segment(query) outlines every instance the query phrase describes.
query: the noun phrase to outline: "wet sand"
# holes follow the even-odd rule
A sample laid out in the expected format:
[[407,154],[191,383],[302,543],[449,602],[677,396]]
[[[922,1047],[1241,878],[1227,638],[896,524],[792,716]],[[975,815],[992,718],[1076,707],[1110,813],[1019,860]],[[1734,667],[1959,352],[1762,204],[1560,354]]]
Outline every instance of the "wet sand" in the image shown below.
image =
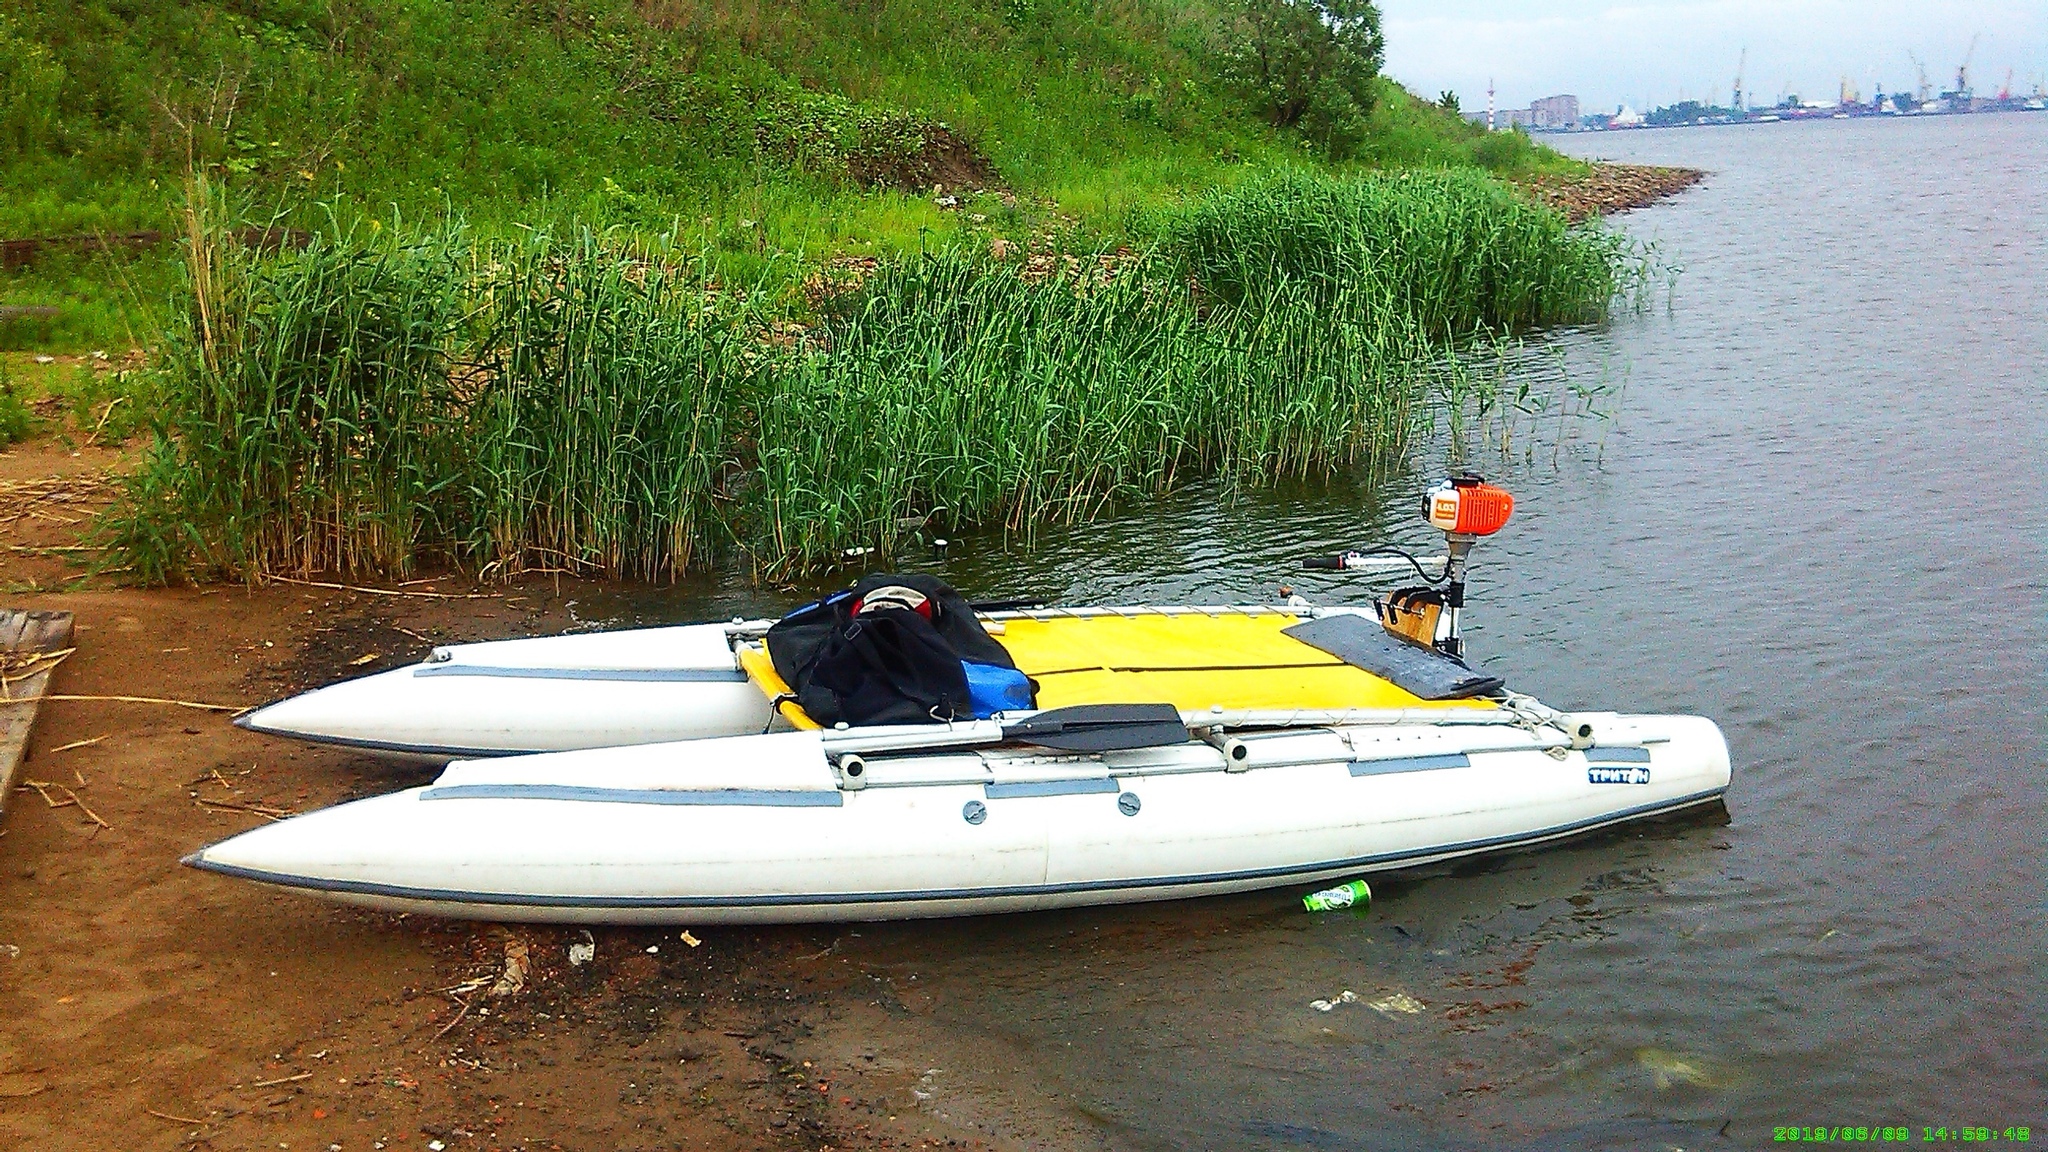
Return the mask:
[[[451,922],[356,911],[185,869],[181,855],[271,818],[418,783],[431,772],[243,733],[221,713],[160,704],[58,700],[44,704],[21,775],[69,787],[107,826],[19,791],[0,825],[0,1147],[133,1148],[453,1149],[1099,1147],[1087,1121],[1048,1104],[995,1042],[932,1026],[919,993],[838,954],[844,928],[696,929],[694,948],[674,930],[598,930],[593,962],[572,968],[567,949],[583,932]],[[75,539],[92,501],[23,498],[20,480],[92,471],[109,456],[75,455],[46,441],[0,454],[0,482],[17,482],[0,517],[7,604],[75,612],[79,649],[55,674],[54,694],[143,696],[240,706],[417,658],[430,642],[560,631],[574,622],[564,605],[590,586],[549,581],[491,589],[485,598],[382,597],[313,587],[42,591],[76,577],[69,555],[24,551]],[[531,957],[523,991],[499,998],[468,984],[503,975],[509,946]],[[973,1068],[1001,1066],[1006,1075],[976,1089]],[[411,590],[471,591],[453,580]]]

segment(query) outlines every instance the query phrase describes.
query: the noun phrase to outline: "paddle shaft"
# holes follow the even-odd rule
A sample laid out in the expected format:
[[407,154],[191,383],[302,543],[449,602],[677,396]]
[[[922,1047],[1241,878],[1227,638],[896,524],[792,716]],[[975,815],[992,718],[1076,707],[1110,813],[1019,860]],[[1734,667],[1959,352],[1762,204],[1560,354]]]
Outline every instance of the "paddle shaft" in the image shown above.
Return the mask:
[[[1195,731],[1240,728],[1312,728],[1357,727],[1408,724],[1420,726],[1512,726],[1528,722],[1528,716],[1503,709],[1458,708],[1394,709],[1182,711],[1180,715],[1191,739]],[[826,754],[915,751],[990,746],[1028,737],[1013,735],[1010,729],[1027,719],[1048,717],[1061,709],[988,720],[959,721],[940,724],[884,726],[827,730],[820,733]],[[1157,720],[1149,717],[1131,720],[1131,728],[1153,728]],[[1157,741],[1146,741],[1129,747],[1161,746]]]

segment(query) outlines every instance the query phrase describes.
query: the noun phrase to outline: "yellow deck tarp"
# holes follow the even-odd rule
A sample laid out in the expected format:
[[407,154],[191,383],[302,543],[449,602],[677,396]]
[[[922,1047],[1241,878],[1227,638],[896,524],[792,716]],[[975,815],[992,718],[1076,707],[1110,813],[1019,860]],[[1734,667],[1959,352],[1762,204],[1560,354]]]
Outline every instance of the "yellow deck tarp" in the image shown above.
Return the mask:
[[1466,705],[1472,702],[1429,702],[1281,632],[1301,619],[1287,612],[1113,616],[1005,620],[999,639],[1022,670],[1039,682],[1039,708],[1095,703],[1171,703],[1183,710],[1230,709],[1282,709],[1393,708]]
[[[1044,709],[1095,703],[1170,703],[1183,710],[1293,709],[1448,707],[1491,707],[1485,700],[1427,701],[1281,632],[1301,619],[1291,613],[1192,613],[1006,619],[989,628],[1022,670],[1038,682],[1037,707]],[[771,699],[789,692],[763,649],[748,645],[740,650],[740,665]],[[799,727],[817,727],[792,702],[782,706],[783,715]]]

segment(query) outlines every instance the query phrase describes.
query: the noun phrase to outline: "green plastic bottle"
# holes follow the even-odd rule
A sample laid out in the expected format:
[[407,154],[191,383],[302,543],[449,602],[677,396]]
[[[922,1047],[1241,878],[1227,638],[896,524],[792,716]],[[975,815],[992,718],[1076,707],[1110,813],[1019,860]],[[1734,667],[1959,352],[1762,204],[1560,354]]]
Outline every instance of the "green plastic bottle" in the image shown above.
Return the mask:
[[1361,909],[1369,907],[1371,900],[1371,890],[1365,880],[1355,880],[1346,884],[1312,893],[1303,898],[1305,909],[1310,912],[1320,912],[1353,907]]

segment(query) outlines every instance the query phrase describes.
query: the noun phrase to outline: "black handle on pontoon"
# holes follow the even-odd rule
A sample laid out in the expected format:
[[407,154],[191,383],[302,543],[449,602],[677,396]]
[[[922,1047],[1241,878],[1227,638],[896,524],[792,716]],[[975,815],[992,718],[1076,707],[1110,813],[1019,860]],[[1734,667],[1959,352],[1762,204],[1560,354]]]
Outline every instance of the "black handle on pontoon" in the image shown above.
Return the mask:
[[1023,598],[969,601],[969,608],[978,613],[1043,609],[1050,603],[1049,597],[1027,597]]

